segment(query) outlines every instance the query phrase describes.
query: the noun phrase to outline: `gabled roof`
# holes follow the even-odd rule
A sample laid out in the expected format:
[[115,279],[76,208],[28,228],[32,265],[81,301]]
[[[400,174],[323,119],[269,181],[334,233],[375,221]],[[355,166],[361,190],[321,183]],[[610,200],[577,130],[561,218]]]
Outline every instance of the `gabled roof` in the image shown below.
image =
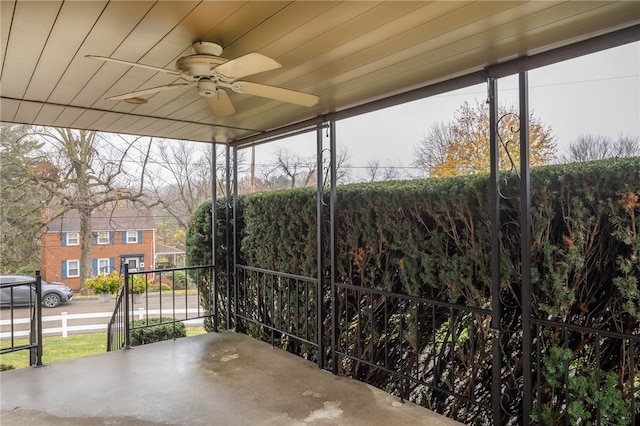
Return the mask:
[[[133,209],[118,208],[95,211],[91,218],[92,232],[105,231],[149,230],[155,230],[156,226],[150,209]],[[48,233],[67,232],[80,232],[80,226],[78,211],[71,211],[66,213],[61,217],[55,219],[48,225]]]

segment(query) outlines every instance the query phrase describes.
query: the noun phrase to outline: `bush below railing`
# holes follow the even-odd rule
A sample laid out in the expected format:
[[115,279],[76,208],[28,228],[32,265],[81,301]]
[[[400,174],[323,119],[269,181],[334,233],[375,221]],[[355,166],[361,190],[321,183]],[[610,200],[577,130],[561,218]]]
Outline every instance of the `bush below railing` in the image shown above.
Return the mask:
[[[158,315],[162,317],[170,317],[172,322],[184,322],[199,319],[205,327],[211,320],[212,313],[209,308],[214,304],[210,301],[214,296],[211,292],[211,287],[205,288],[203,284],[213,276],[210,265],[179,268],[129,272],[126,265],[124,271],[124,282],[138,282],[143,284],[138,288],[127,286],[123,286],[117,297],[114,311],[107,326],[107,351],[129,348],[135,313],[134,306],[138,304],[148,309],[149,303],[149,290],[159,288],[157,293]],[[196,285],[196,295],[198,302],[197,309],[188,309],[189,299],[189,292],[176,288],[188,288]],[[135,328],[144,328],[156,325],[147,319],[146,325],[136,324]],[[178,313],[185,313],[179,317]]]

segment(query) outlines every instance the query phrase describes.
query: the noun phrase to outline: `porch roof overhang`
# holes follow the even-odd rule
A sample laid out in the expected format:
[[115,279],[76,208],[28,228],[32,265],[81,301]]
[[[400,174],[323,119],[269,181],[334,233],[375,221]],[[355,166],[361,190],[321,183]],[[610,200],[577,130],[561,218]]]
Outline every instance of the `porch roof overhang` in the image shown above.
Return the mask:
[[156,243],[155,246],[155,250],[156,256],[165,255],[185,255],[186,251],[184,250]]
[[[2,50],[0,57],[0,121],[206,142],[230,143],[240,147],[273,134],[300,129],[328,119],[338,119],[485,81],[488,76],[498,77],[640,39],[640,7],[634,1],[450,2],[309,1],[305,2],[157,1],[0,1],[0,35]],[[123,64],[87,59],[85,55],[101,55],[173,70],[176,59],[190,54],[193,41],[214,41],[223,47],[222,56],[229,60],[254,51],[270,56],[282,64],[282,68],[249,76],[245,80],[318,94],[320,102],[311,108],[235,93],[229,94],[238,112],[230,117],[215,117],[195,89],[166,90],[146,97],[147,103],[138,105],[104,100],[113,95],[178,82],[177,76]]]

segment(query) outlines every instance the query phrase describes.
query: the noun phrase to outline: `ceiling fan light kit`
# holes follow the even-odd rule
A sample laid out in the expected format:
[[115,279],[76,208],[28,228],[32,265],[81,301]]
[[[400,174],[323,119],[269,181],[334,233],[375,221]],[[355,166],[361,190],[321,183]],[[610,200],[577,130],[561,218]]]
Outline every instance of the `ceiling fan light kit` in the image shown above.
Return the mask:
[[130,98],[124,99],[125,102],[130,104],[139,105],[145,104],[149,101],[147,99],[139,97],[132,97]]
[[252,52],[232,60],[227,60],[219,56],[222,52],[222,47],[216,43],[199,41],[192,44],[193,55],[182,57],[176,61],[176,70],[172,70],[113,58],[91,55],[85,55],[89,58],[128,65],[152,70],[178,76],[189,83],[176,83],[146,89],[106,98],[106,100],[117,101],[123,100],[129,103],[148,103],[142,96],[168,90],[187,87],[196,87],[200,96],[205,97],[214,115],[220,117],[235,114],[236,110],[230,98],[224,89],[229,89],[237,93],[252,95],[308,107],[316,105],[320,99],[317,95],[253,82],[243,81],[238,79],[246,76],[280,68],[280,64],[271,58],[256,52]]

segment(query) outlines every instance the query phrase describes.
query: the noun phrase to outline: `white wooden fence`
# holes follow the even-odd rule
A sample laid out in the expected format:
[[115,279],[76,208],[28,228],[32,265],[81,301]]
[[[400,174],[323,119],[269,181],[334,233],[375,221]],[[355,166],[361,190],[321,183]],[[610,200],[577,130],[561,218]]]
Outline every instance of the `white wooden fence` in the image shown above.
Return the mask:
[[[112,315],[112,312],[70,314],[63,312],[61,314],[52,316],[46,316],[42,318],[43,326],[43,335],[60,335],[64,338],[68,337],[68,332],[85,332],[106,331],[108,322]],[[202,309],[178,309],[169,311],[165,310],[146,310],[143,308],[139,308],[138,312],[134,312],[138,319],[143,319],[147,316],[152,317],[158,317],[161,313],[165,315],[169,313],[182,314],[202,313]],[[16,325],[23,324],[30,324],[30,318],[19,318],[17,319],[0,320],[0,326],[4,329],[12,324]],[[70,321],[78,320],[97,319],[100,318],[106,318],[105,322],[96,322],[91,324],[69,325]],[[201,326],[203,322],[202,318],[181,321],[188,327]],[[30,330],[13,331],[13,337],[25,337],[29,336]],[[0,340],[10,339],[12,334],[9,330],[8,332],[0,332]],[[46,323],[57,322],[61,325],[59,327],[47,327]]]

